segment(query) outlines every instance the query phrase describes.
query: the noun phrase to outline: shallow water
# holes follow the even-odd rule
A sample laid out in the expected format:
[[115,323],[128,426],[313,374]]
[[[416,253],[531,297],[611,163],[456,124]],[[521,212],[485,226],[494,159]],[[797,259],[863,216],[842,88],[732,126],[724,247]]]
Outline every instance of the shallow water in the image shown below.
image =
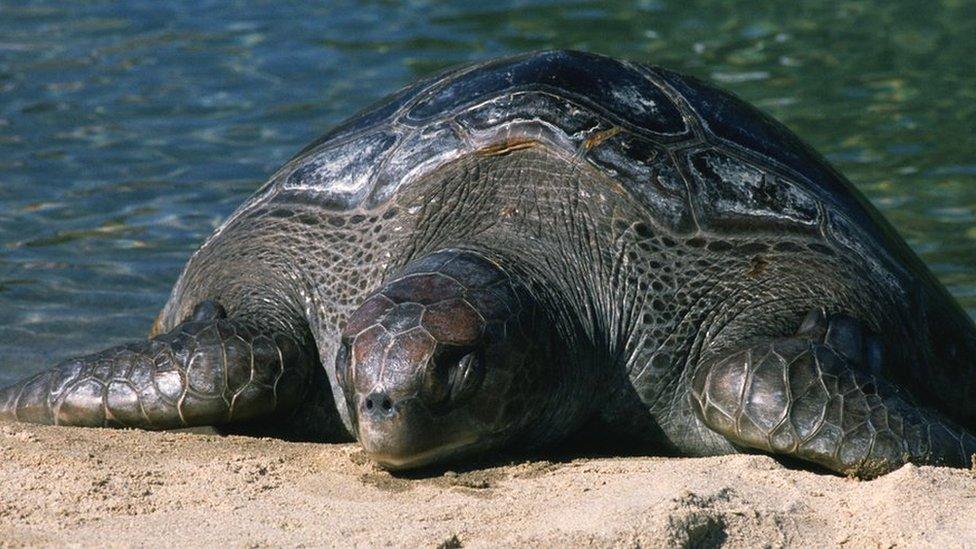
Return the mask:
[[5,2],[0,5],[0,384],[61,359],[145,335],[188,256],[215,227],[281,163],[331,125],[412,80],[452,64],[531,49],[575,48],[657,63],[712,80],[767,110],[828,156],[882,210],[969,311],[976,315],[976,61],[976,1],[818,2],[819,8],[774,1],[650,2],[333,2],[323,8],[297,2],[154,2]]

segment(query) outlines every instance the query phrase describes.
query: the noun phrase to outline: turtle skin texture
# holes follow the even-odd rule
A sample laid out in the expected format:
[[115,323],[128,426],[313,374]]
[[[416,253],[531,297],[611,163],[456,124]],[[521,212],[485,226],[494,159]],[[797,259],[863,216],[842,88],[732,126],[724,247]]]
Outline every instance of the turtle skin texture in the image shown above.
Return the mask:
[[573,51],[546,51],[463,66],[410,86],[336,127],[292,158],[221,226],[189,260],[148,340],[68,361],[0,392],[0,416],[26,421],[71,425],[159,428],[208,424],[230,431],[326,441],[355,437],[382,466],[406,468],[503,449],[549,447],[577,434],[611,435],[652,451],[704,456],[757,450],[807,461],[847,475],[876,476],[908,462],[967,466],[976,448],[976,334],[971,320],[887,222],[847,180],[785,127],[727,92],[664,68]]

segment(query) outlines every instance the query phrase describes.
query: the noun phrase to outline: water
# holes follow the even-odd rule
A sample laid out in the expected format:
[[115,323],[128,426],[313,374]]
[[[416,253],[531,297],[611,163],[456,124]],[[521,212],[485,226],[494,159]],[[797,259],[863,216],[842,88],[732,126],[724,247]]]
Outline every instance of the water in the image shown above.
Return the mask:
[[970,312],[976,314],[976,119],[976,1],[817,2],[815,8],[774,1],[525,2],[333,2],[324,7],[301,2],[19,2],[0,1],[0,384],[59,360],[145,335],[187,258],[203,239],[280,164],[329,126],[414,79],[458,62],[540,48],[575,48],[653,62],[715,81],[778,117],[830,158],[889,218]]

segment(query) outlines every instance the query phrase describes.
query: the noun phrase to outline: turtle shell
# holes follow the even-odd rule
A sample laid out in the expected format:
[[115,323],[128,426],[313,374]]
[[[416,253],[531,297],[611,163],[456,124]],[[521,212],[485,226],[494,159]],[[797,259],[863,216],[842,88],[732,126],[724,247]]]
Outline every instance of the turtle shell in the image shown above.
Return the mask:
[[880,257],[887,270],[906,272],[925,268],[883,218],[849,182],[787,128],[736,97],[693,78],[658,67],[573,51],[547,51],[504,58],[454,69],[408,87],[341,124],[292,158],[248,204],[252,205],[270,200],[309,201],[331,210],[374,209],[434,169],[473,152],[499,151],[534,142],[565,152],[615,180],[643,205],[657,224],[676,233],[713,232],[820,232],[828,242],[854,249],[857,253]]

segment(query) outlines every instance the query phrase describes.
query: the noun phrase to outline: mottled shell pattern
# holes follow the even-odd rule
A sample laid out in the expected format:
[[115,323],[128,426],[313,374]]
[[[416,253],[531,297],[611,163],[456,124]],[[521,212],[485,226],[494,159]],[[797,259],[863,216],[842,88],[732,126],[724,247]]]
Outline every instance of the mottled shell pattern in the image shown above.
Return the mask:
[[912,278],[926,271],[886,222],[853,186],[785,127],[734,96],[692,78],[657,67],[574,51],[550,51],[521,55],[455,69],[407,87],[384,102],[363,111],[305,148],[285,165],[225,225],[252,208],[277,201],[307,202],[338,211],[376,208],[429,172],[470,153],[499,153],[538,143],[562,151],[608,175],[644,207],[655,224],[675,234],[755,232],[819,232],[827,243],[846,247],[883,263],[882,269]]

